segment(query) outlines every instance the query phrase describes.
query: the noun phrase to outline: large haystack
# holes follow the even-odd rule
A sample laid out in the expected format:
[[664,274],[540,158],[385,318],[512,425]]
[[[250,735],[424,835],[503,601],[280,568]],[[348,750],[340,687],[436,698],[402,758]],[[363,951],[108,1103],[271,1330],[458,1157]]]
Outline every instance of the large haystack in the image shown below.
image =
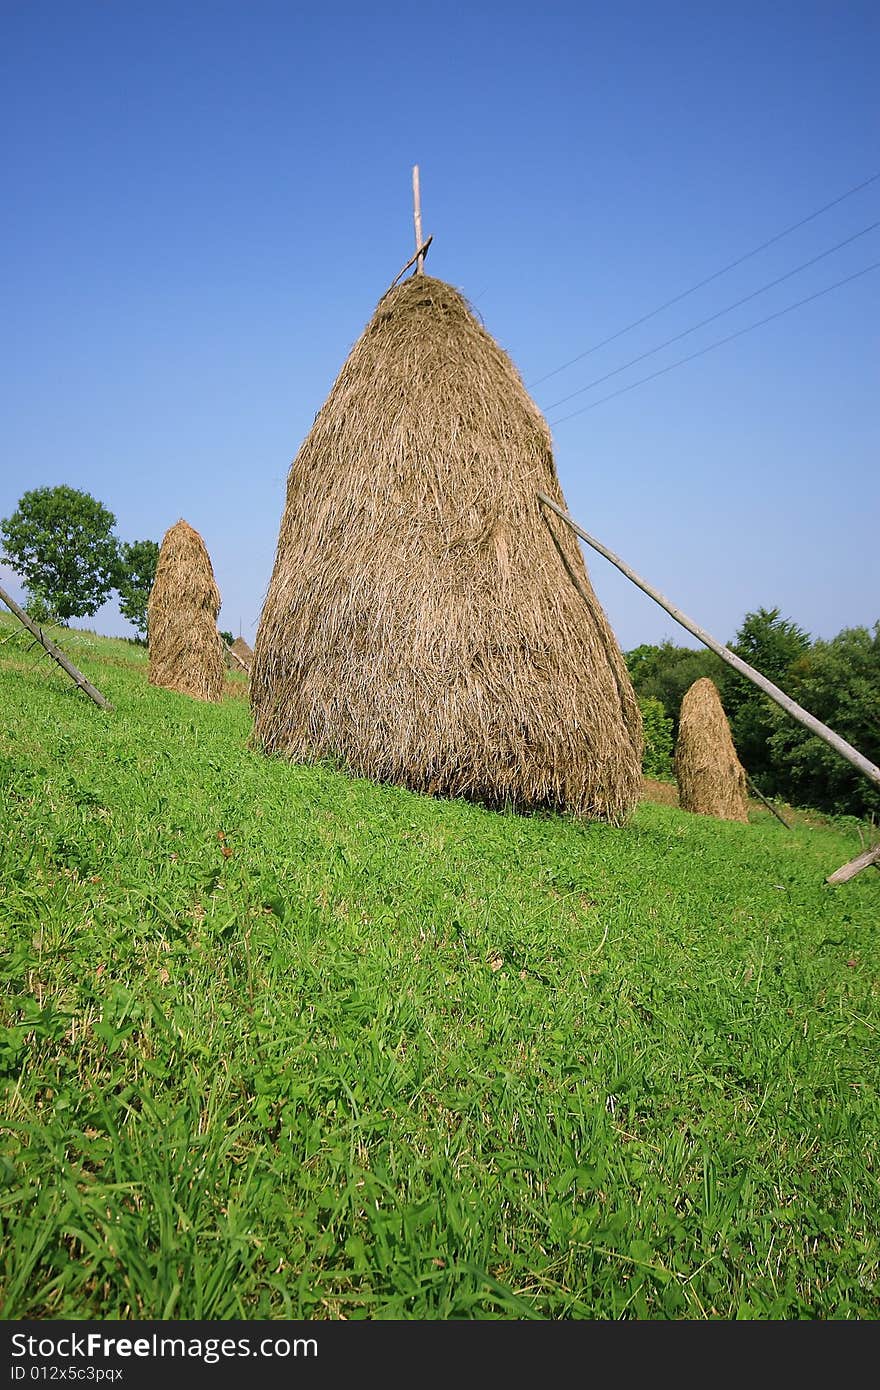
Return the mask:
[[681,807],[686,810],[727,820],[748,822],[746,777],[735,750],[728,723],[716,686],[709,677],[698,679],[688,690],[681,703],[679,730],[675,752],[675,769]]
[[224,676],[224,645],[216,626],[221,602],[208,553],[201,535],[181,519],[166,532],[161,545],[153,584],[148,604],[149,683],[205,700],[219,700],[222,696]]
[[551,808],[621,823],[640,797],[641,715],[618,644],[591,587],[578,543],[564,523],[539,508],[538,489],[565,506],[553,461],[549,431],[509,358],[475,319],[458,291],[436,279],[417,274],[387,293],[355,346],[291,468],[275,563],[255,643],[250,689],[256,741],[267,751],[300,760],[334,757],[355,773],[422,791],[526,809]]

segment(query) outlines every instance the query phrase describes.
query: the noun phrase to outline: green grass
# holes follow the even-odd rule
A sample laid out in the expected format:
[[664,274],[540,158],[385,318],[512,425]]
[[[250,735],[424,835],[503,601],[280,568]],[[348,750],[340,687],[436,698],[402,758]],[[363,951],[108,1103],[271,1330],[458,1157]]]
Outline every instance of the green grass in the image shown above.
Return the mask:
[[45,658],[30,652],[9,621],[0,650],[0,919],[3,989],[0,1035],[0,1314],[2,1318],[873,1319],[880,1315],[878,1020],[880,874],[871,870],[836,888],[824,876],[860,850],[855,823],[786,829],[762,809],[743,827],[644,802],[627,829],[497,813],[350,779],[329,767],[287,766],[248,749],[249,711],[240,679],[220,706],[148,688],[144,650],[86,633],[62,633],[64,649],[115,706],[102,714]]

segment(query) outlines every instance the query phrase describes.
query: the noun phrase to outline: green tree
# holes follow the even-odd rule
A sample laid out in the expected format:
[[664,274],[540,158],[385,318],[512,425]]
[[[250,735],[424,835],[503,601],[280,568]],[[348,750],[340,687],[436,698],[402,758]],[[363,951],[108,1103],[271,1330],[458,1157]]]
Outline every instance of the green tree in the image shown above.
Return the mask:
[[95,613],[115,586],[118,563],[117,543],[114,536],[115,516],[91,495],[63,485],[24,492],[14,513],[0,522],[0,538],[3,550],[2,559],[20,575],[30,596],[62,622]]
[[642,769],[644,775],[655,778],[671,777],[673,773],[673,720],[666,714],[663,704],[655,697],[638,697],[643,723],[644,747]]
[[[880,621],[870,630],[865,627],[846,628],[830,641],[819,640],[789,669],[788,678],[793,698],[875,764],[880,765]],[[776,778],[786,785],[788,798],[798,804],[830,812],[863,816],[880,810],[880,793],[868,780],[828,745],[774,705],[769,747]]]
[[[765,794],[788,793],[782,782],[770,746],[770,739],[777,725],[776,712],[780,708],[745,677],[726,665],[719,689],[737,752],[748,774]],[[761,609],[748,613],[729,648],[794,699],[791,675],[793,668],[811,648],[811,636],[791,620],[782,617],[780,608]]]
[[672,739],[676,738],[682,698],[691,685],[699,678],[709,675],[719,686],[725,664],[712,652],[704,648],[698,649],[676,646],[670,640],[658,645],[643,645],[625,654],[625,660],[638,698],[658,700],[672,725]]
[[145,638],[147,629],[147,606],[155,575],[159,552],[159,544],[151,539],[122,544],[119,547],[118,569],[115,586],[118,592],[120,613],[131,623],[140,637]]

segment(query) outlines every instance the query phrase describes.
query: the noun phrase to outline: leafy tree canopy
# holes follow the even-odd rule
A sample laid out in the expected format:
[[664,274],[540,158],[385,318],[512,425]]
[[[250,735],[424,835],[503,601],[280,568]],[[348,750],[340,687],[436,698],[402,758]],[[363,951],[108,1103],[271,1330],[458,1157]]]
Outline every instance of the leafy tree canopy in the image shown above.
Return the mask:
[[145,637],[147,630],[147,606],[155,575],[159,552],[159,544],[151,539],[120,544],[116,585],[118,591],[120,613],[130,622],[141,637]]
[[62,622],[95,613],[115,586],[118,562],[117,542],[113,534],[115,516],[89,494],[64,485],[24,492],[14,513],[0,522],[3,559],[20,575],[30,595]]
[[[730,723],[732,736],[740,758],[749,774],[766,794],[784,791],[771,754],[769,741],[776,724],[778,706],[748,680],[727,667],[722,690],[722,700]],[[730,647],[756,670],[794,698],[792,670],[811,648],[811,636],[789,618],[783,618],[778,607],[769,609],[763,607],[746,615]]]
[[755,612],[746,615],[730,648],[767,678],[777,684],[785,678],[791,666],[811,647],[811,636],[793,621],[782,617],[780,608],[767,609],[762,607]]
[[[789,670],[792,697],[876,765],[880,765],[880,621],[870,630],[864,626],[846,629],[829,641],[818,640]],[[880,794],[863,775],[823,741],[775,707],[768,739],[769,755],[790,800],[825,811],[861,815],[880,812]]]
[[635,691],[640,698],[658,700],[672,724],[672,737],[676,737],[682,698],[691,685],[698,679],[709,675],[719,686],[726,666],[713,652],[704,648],[696,649],[677,646],[668,640],[659,645],[642,645],[625,654],[625,658]]
[[670,778],[673,774],[673,722],[667,715],[661,702],[653,697],[639,697],[639,703],[642,715],[643,725],[644,746],[642,768],[644,775],[655,778]]
[[[832,813],[865,816],[880,812],[880,792],[832,748],[801,725],[748,680],[709,651],[680,647],[667,642],[657,646],[644,645],[626,653],[626,661],[641,705],[645,727],[645,766],[661,768],[669,750],[665,728],[657,703],[677,728],[681,699],[690,684],[700,676],[709,675],[718,686],[737,752],[750,778],[767,795],[781,795],[793,803]],[[730,648],[873,762],[880,766],[880,621],[872,628],[846,628],[830,641],[812,641],[809,634],[775,608],[761,608],[745,617]]]

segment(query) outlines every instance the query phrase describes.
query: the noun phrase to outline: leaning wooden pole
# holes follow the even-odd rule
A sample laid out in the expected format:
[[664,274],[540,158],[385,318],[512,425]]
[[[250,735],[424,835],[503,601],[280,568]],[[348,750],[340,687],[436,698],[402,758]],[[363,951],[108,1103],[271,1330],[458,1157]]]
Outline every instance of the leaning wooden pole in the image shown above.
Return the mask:
[[249,669],[247,665],[243,660],[233,649],[230,645],[224,642],[224,645],[227,653],[238,665],[245,673],[249,673]]
[[825,742],[867,777],[875,786],[880,787],[880,769],[839,735],[800,706],[780,689],[725,646],[721,644],[673,605],[661,594],[643,580],[616,555],[585,531],[545,493],[537,492],[538,500],[555,513],[584,541],[606,558],[677,621],[724,661],[753,683],[792,717]]
[[760,791],[747,776],[746,782],[749,792],[761,800],[778,820],[785,826],[785,828],[791,830],[792,828],[779,811],[761,791]]
[[43,632],[20,606],[0,587],[0,598],[49,654],[62,668],[80,689],[102,709],[112,710],[112,706],[104,697],[69,660],[64,654]]

